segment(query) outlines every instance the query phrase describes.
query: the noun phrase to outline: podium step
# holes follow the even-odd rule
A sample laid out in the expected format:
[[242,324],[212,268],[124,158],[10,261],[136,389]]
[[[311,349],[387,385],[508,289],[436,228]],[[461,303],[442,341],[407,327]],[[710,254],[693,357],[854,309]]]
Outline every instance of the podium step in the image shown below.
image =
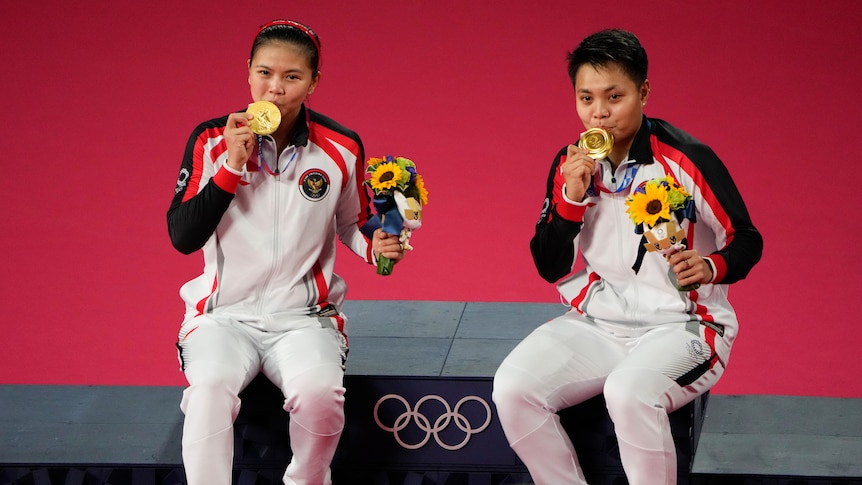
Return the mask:
[[[347,303],[345,310],[350,318],[351,350],[347,376],[347,426],[332,466],[336,485],[512,485],[529,483],[529,476],[504,439],[491,400],[491,379],[500,361],[533,328],[565,310],[557,304],[366,301]],[[184,485],[180,445],[183,416],[179,408],[183,388],[167,386],[76,386],[0,385],[0,485]],[[862,400],[787,396],[726,396],[712,394],[673,414],[672,427],[680,448],[680,470],[693,470],[679,482],[694,485],[862,485]],[[281,410],[279,392],[264,379],[249,386],[237,425],[235,485],[278,485],[290,454],[285,414]],[[579,428],[575,440],[585,468],[596,484],[624,485],[616,446],[600,399],[560,413],[564,426]]]

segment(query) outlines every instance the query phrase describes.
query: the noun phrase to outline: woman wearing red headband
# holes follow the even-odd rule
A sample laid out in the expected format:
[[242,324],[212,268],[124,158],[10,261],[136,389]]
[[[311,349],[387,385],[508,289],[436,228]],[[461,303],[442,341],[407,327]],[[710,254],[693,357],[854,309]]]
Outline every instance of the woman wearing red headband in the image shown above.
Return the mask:
[[[370,226],[369,198],[363,186],[365,156],[359,135],[304,105],[320,81],[320,43],[316,34],[304,24],[283,19],[263,26],[255,37],[248,63],[248,80],[253,101],[274,103],[273,112],[237,112],[200,124],[189,138],[168,217],[169,234],[176,249],[187,254],[203,249],[204,273],[185,284],[179,291],[188,308],[178,336],[179,357],[189,385],[180,404],[185,414],[182,446],[187,479],[190,485],[230,485],[232,476],[233,424],[240,407],[238,394],[260,371],[284,392],[284,408],[290,415],[289,432],[293,457],[284,476],[285,484],[331,484],[329,467],[344,424],[343,368],[347,353],[346,318],[340,311],[347,285],[333,271],[337,238],[372,265],[380,254],[399,261],[403,254],[399,239]],[[265,120],[269,129],[252,129]]]

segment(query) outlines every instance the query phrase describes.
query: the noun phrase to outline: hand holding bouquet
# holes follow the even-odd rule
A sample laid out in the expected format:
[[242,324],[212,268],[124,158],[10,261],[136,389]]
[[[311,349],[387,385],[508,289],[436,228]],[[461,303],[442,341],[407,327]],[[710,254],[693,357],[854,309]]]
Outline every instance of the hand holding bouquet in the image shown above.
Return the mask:
[[[369,158],[366,173],[370,176],[365,180],[374,193],[374,206],[377,213],[374,217],[379,219],[382,230],[387,233],[398,236],[405,251],[414,249],[409,243],[412,232],[420,227],[422,222],[422,207],[428,203],[428,195],[422,176],[418,174],[414,162],[406,158],[387,156],[383,158]],[[377,273],[383,275],[391,274],[395,262],[381,254],[378,258]]]
[[[657,252],[667,259],[670,255],[687,248],[686,234],[681,224],[683,219],[694,220],[694,210],[691,196],[671,175],[664,177],[651,179],[638,186],[626,200],[627,212],[636,226],[636,233],[643,234],[643,244],[634,268],[637,273],[644,252]],[[690,291],[698,288],[700,283],[683,286],[676,285],[679,291]]]

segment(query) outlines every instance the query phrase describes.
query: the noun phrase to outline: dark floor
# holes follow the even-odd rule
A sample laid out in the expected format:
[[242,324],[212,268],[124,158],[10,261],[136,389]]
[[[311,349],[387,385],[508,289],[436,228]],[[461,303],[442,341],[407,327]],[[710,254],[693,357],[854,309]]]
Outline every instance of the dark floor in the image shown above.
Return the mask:
[[[0,485],[71,483],[179,483],[181,414],[178,405],[183,389],[176,387],[151,387],[0,385]],[[692,484],[821,485],[843,483],[862,484],[862,400],[770,395],[737,396],[711,395],[691,474]],[[344,308],[350,318],[351,351],[347,374],[354,376],[418,376],[488,379],[507,352],[536,325],[565,311],[561,305],[506,303],[353,301]],[[138,466],[138,477],[121,480],[91,477],[93,472],[66,473],[63,478],[51,478],[51,467],[70,466],[110,469],[110,466]],[[425,476],[410,483],[462,483],[451,477],[435,480]],[[471,483],[516,483],[505,479],[482,479]]]

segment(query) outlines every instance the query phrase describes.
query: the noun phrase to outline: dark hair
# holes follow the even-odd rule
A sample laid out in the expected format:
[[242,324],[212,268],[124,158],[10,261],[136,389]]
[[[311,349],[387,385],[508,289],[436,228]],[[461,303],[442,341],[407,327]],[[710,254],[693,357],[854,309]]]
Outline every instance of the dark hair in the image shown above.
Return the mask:
[[320,40],[316,33],[309,27],[299,22],[291,20],[274,20],[260,27],[252,45],[250,59],[253,59],[257,51],[262,46],[274,42],[285,42],[299,47],[305,51],[314,77],[318,75],[320,62]]
[[573,85],[578,70],[582,65],[589,64],[594,68],[607,67],[611,64],[616,64],[640,87],[647,78],[648,61],[646,52],[638,39],[633,33],[618,29],[607,29],[590,35],[582,40],[576,48],[568,54],[568,73]]

